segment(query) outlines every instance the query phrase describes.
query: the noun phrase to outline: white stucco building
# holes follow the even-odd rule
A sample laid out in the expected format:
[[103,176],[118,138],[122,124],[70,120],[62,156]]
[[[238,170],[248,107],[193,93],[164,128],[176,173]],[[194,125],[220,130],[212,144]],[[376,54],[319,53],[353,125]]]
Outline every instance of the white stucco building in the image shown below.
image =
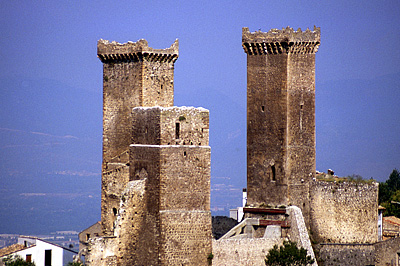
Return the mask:
[[10,255],[17,255],[21,257],[27,261],[34,262],[38,266],[64,266],[73,261],[73,256],[78,254],[77,252],[49,242],[39,239],[35,237],[28,237],[24,236],[18,238],[18,244],[13,245],[9,247],[4,248],[0,250],[0,257],[4,258]]

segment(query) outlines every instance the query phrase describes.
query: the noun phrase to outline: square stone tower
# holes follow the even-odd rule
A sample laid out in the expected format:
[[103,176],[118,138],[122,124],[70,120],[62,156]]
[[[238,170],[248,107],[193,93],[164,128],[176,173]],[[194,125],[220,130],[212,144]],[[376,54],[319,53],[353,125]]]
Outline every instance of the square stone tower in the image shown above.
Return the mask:
[[273,29],[267,32],[260,31],[251,33],[248,28],[243,28],[242,35],[242,45],[247,55],[247,191],[248,195],[247,202],[250,206],[270,205],[274,206],[285,205],[295,205],[301,208],[307,224],[309,217],[309,183],[315,175],[315,55],[320,44],[320,27],[302,32],[300,28],[296,31],[289,27],[281,30]]
[[[130,148],[130,180],[136,181],[146,180],[145,191],[145,197],[135,205],[142,205],[137,216],[133,215],[135,229],[129,226],[120,235],[127,238],[127,241],[132,241],[132,246],[127,246],[123,255],[125,259],[132,258],[127,265],[208,265],[207,257],[212,252],[211,233],[210,188],[210,161],[211,151],[208,145],[209,119],[209,113],[207,109],[188,107],[173,107],[165,108],[161,107],[145,108],[133,108],[133,122],[134,134]],[[130,220],[128,215],[125,220]],[[142,214],[140,210],[145,210]]]
[[112,225],[115,219],[121,193],[129,179],[127,166],[129,145],[132,144],[132,108],[142,106],[148,107],[155,106],[161,106],[168,107],[173,106],[174,86],[174,64],[178,57],[178,39],[168,49],[154,49],[148,46],[147,41],[143,39],[136,42],[130,42],[122,44],[105,40],[99,40],[97,46],[97,54],[103,65],[103,151],[102,174],[102,222],[104,235],[112,233]]
[[145,39],[134,43],[122,44],[100,40],[98,44],[98,56],[103,63],[104,100],[103,115],[103,146],[101,223],[103,232],[102,238],[94,239],[88,246],[87,265],[208,265],[208,256],[212,253],[210,198],[210,163],[211,151],[209,145],[209,111],[203,108],[185,107],[173,107],[173,79],[174,63],[178,56],[178,44],[177,40],[170,48],[159,50],[149,48]]

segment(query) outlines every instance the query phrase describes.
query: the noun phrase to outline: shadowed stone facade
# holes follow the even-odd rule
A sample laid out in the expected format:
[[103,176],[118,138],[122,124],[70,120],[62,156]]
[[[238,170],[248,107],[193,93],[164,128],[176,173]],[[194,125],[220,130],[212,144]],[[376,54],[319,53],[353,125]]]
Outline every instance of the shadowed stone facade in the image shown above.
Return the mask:
[[251,206],[258,206],[266,203],[274,206],[285,205],[295,205],[300,207],[306,219],[306,224],[309,224],[309,183],[315,175],[315,55],[320,44],[320,29],[315,27],[313,31],[308,29],[302,33],[300,29],[296,31],[289,27],[281,30],[274,29],[267,32],[250,32],[248,28],[243,28],[242,39],[242,45],[247,55],[247,190],[248,196],[247,203]]
[[[178,57],[178,39],[168,49],[154,49],[148,46],[147,41],[142,39],[137,42],[120,43],[103,40],[99,40],[97,46],[97,53],[99,58],[103,63],[103,143],[102,186],[102,222],[104,234],[112,234],[111,228],[122,191],[128,180],[127,169],[123,164],[128,161],[121,162],[119,157],[125,153],[132,142],[132,119],[131,114],[132,108],[142,106],[163,106],[168,107],[173,106],[174,70],[174,64]],[[107,188],[113,188],[112,192]]]
[[103,63],[104,97],[103,120],[102,222],[103,236],[90,241],[86,261],[88,265],[208,265],[208,255],[212,253],[210,199],[210,161],[211,153],[209,145],[209,111],[203,108],[185,107],[173,107],[173,77],[174,63],[178,56],[178,44],[177,40],[170,48],[159,50],[150,48],[145,40],[123,44],[101,40],[98,43],[98,56]]

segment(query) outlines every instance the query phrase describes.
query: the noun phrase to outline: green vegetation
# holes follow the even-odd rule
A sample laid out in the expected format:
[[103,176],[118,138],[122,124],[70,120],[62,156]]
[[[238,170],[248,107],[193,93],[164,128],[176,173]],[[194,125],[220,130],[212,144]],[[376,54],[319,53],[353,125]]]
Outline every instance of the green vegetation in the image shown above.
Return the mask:
[[5,266],[35,266],[35,263],[26,261],[21,257],[17,255],[18,256],[9,256],[3,259],[3,262]]
[[400,172],[395,168],[390,175],[388,180],[384,182],[379,183],[379,204],[387,209],[384,213],[385,216],[393,216],[400,217]]
[[214,257],[213,253],[210,253],[207,258],[208,264],[211,265],[212,265],[212,261]]
[[301,247],[300,250],[295,242],[288,241],[284,241],[283,246],[279,247],[279,249],[277,244],[270,250],[266,256],[265,263],[268,266],[287,266],[291,265],[298,266],[305,266],[314,264],[314,259],[311,258],[311,256],[307,255],[307,250]]
[[70,262],[66,265],[69,266],[82,266],[85,265],[79,262]]
[[350,175],[346,177],[339,177],[335,175],[332,175],[324,173],[320,173],[316,175],[316,179],[321,181],[332,182],[339,182],[337,183],[346,182],[359,183],[370,184],[374,182],[377,182],[373,179],[363,179],[363,177],[359,175],[356,174]]

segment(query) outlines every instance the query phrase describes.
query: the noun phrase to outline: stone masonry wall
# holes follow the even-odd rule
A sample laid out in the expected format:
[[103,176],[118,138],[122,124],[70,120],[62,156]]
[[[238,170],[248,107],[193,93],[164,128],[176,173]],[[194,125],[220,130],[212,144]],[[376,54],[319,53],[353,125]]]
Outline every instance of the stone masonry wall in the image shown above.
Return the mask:
[[270,249],[272,249],[274,245],[282,245],[283,240],[279,238],[274,239],[262,238],[244,238],[242,239],[221,239],[212,241],[213,249],[213,256],[212,265],[215,266],[236,265],[247,266],[264,266],[265,264],[264,260],[266,255]]
[[321,246],[320,251],[320,260],[318,265],[325,266],[350,265],[354,266],[358,266],[375,265],[374,259],[375,250],[373,244],[327,244]]
[[103,171],[102,186],[102,195],[101,199],[102,203],[101,216],[102,217],[101,222],[103,230],[102,230],[104,235],[113,235],[113,230],[114,224],[120,204],[120,200],[123,192],[129,180],[129,167],[125,164],[120,163],[118,166],[114,166],[113,170]]
[[132,144],[170,145],[185,145],[208,146],[209,132],[209,111],[203,108],[185,107],[171,107],[167,108],[163,107],[156,107],[148,108],[138,107],[133,109],[132,114]]
[[286,138],[286,110],[287,112],[286,72],[287,56],[278,54],[268,57],[265,55],[247,55],[247,148],[247,201],[250,206],[257,206],[263,203],[275,205],[288,205],[287,185],[288,181],[285,171],[286,160],[285,156]]
[[381,241],[377,243],[374,245],[375,249],[375,265],[378,266],[397,266],[398,264],[400,249],[400,237],[395,237],[397,238],[392,238],[385,241]]
[[[131,145],[131,173],[134,179],[141,179],[140,174],[148,179],[146,186],[146,213],[158,218],[147,224],[148,229],[159,233],[155,237],[143,238],[140,244],[149,247],[137,256],[145,257],[149,250],[158,250],[159,265],[207,265],[207,257],[211,252],[211,225],[210,202],[210,148],[206,146],[155,145]],[[159,154],[157,155],[147,156],[151,154]],[[150,158],[158,158],[157,161]]]
[[375,243],[378,239],[377,225],[378,213],[378,183],[369,184],[348,182],[333,182],[313,181],[310,189],[311,201],[311,232],[312,236],[317,242],[328,243]]
[[[288,183],[289,203],[301,208],[307,226],[309,226],[310,209],[309,202],[309,183],[315,176],[315,93],[315,52],[309,53],[289,53],[287,85],[288,92],[287,129],[287,148],[286,171],[289,181]],[[304,44],[291,46],[297,49],[303,46]]]

